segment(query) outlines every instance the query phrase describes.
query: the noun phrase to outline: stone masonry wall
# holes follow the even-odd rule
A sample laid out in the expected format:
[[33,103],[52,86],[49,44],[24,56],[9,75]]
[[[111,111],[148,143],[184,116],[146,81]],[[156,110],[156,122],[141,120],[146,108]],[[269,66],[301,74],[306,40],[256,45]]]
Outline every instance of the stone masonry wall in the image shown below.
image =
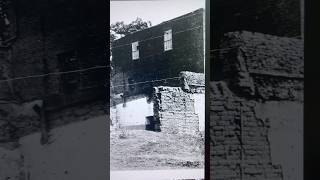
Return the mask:
[[[240,179],[273,179],[292,180],[301,179],[303,172],[299,165],[301,165],[302,124],[303,120],[304,66],[303,47],[303,41],[299,39],[273,36],[259,33],[243,31],[226,33],[222,39],[220,46],[221,50],[217,51],[211,56],[215,69],[213,81],[210,85],[210,158],[211,179],[217,180]],[[291,137],[295,137],[295,142],[290,141]]]
[[258,33],[244,31],[240,32],[234,32],[226,33],[221,43],[220,48],[227,49],[218,53],[218,57],[214,60],[215,64],[222,64],[222,71],[223,77],[222,79],[228,83],[232,91],[241,96],[245,96],[251,98],[259,98],[265,100],[280,100],[303,101],[304,72],[303,41],[299,39],[280,37]]
[[210,139],[210,157],[211,155],[210,164],[211,179],[218,180],[244,179],[247,180],[255,179],[264,180],[268,179],[277,180],[282,179],[282,170],[281,166],[272,163],[270,151],[270,145],[268,137],[269,125],[270,122],[257,118],[254,108],[257,102],[250,100],[244,99],[236,96],[232,93],[224,82],[213,82],[210,86]]
[[205,91],[205,77],[204,73],[197,73],[186,71],[182,71],[179,76],[181,77],[180,81],[182,82],[182,87],[184,91],[191,93],[204,93]]
[[193,134],[197,134],[199,131],[199,117],[195,112],[194,105],[194,101],[191,97],[189,93],[184,92],[180,87],[167,87],[162,86],[154,88],[154,114],[155,118],[160,124],[160,128],[162,132],[178,134],[182,133]]

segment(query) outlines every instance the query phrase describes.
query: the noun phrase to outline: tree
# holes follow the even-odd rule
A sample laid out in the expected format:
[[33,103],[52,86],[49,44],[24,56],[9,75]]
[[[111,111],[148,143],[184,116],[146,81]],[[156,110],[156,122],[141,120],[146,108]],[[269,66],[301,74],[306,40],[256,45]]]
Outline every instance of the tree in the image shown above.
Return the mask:
[[137,19],[128,24],[125,24],[122,20],[121,22],[117,22],[113,24],[110,25],[110,31],[112,31],[116,34],[124,36],[129,34],[133,32],[148,28],[150,25],[151,27],[151,22],[149,21],[144,21],[140,18],[137,18]]
[[153,25],[151,23],[150,21],[144,21],[140,18],[135,18],[137,19],[128,24],[126,24],[122,21],[120,21],[110,25],[110,61],[112,58],[112,52],[111,45],[115,40],[119,38],[127,35],[134,32],[145,29]]
[[118,22],[115,23],[110,25],[110,45],[115,40],[120,37],[122,37],[136,31],[142,30],[147,28],[151,26],[152,25],[150,21],[144,21],[140,18],[137,18],[137,19],[128,24],[126,24],[122,21]]

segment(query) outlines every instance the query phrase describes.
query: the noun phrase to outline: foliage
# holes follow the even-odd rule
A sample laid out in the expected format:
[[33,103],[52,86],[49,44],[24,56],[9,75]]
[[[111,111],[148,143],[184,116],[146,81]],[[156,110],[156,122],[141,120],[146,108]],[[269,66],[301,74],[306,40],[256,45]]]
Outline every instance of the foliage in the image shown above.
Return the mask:
[[133,32],[145,29],[151,26],[152,25],[150,21],[144,21],[140,18],[137,18],[137,19],[128,24],[126,24],[122,21],[120,21],[110,25],[110,41],[111,43],[120,36],[121,37],[129,34]]
[[120,21],[110,25],[110,55],[111,53],[111,44],[118,38],[129,34],[133,32],[145,29],[153,25],[151,23],[150,21],[144,21],[140,18],[137,18],[137,19],[128,24],[126,24],[122,21]]
[[121,22],[117,22],[113,24],[110,25],[110,30],[117,34],[122,35],[127,35],[133,32],[148,28],[150,25],[151,27],[151,22],[149,21],[144,21],[140,18],[137,18],[137,19],[128,24],[125,24],[122,20]]

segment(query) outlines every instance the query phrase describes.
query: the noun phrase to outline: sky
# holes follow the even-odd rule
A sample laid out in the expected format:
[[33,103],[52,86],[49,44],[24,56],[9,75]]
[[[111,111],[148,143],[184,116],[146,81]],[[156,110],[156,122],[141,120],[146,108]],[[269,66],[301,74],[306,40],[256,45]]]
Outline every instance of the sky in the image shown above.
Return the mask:
[[125,23],[129,23],[133,21],[138,17],[142,18],[142,20],[147,21],[151,21],[152,25],[156,25],[160,23],[188,13],[200,8],[205,8],[205,0],[164,0],[150,1],[152,0],[137,1],[131,0],[133,1],[114,1],[110,0],[110,24],[114,23],[118,21],[124,21]]

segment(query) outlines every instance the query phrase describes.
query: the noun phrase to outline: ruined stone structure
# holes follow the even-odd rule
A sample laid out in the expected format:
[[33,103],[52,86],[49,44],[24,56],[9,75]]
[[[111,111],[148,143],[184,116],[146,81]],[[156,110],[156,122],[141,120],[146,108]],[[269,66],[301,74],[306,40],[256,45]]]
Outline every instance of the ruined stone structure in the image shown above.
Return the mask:
[[270,146],[268,138],[268,130],[270,126],[269,122],[261,119],[257,118],[254,109],[255,105],[255,101],[248,101],[233,95],[227,87],[225,83],[211,83],[212,93],[210,109],[211,148],[210,152],[211,158],[211,167],[210,165],[212,179],[282,179],[283,176],[281,166],[273,164],[271,159]]
[[172,87],[160,86],[154,88],[154,117],[155,121],[160,123],[160,128],[162,132],[173,133],[178,133],[197,134],[201,131],[204,131],[204,112],[205,110],[204,105],[205,101],[204,96],[204,74],[187,72],[181,72],[182,79],[181,80],[183,83],[182,87]]
[[274,179],[293,180],[303,179],[302,165],[303,135],[302,137],[303,121],[303,80],[304,74],[303,43],[300,39],[285,38],[262,34],[243,31],[226,33],[220,45],[221,50],[214,52],[212,61],[216,66],[214,80],[210,85],[210,166],[210,177],[215,180],[240,179]]
[[157,103],[153,106],[155,106],[155,117],[160,123],[160,128],[162,132],[177,134],[179,133],[182,134],[186,133],[189,134],[197,134],[199,131],[199,116],[195,113],[194,104],[195,103],[190,94],[186,93],[179,87],[156,87],[155,92]]
[[111,108],[111,112],[115,111],[111,117],[113,125],[120,128],[133,129],[145,129],[176,134],[184,134],[184,133],[196,135],[204,131],[204,108],[205,97],[204,95],[205,89],[204,74],[200,73],[194,73],[185,71],[180,73],[180,77],[176,84],[171,86],[155,86],[152,93],[150,94],[145,93],[138,96],[133,96],[129,97],[124,105],[121,97],[115,98],[114,96],[113,100],[117,105]]

